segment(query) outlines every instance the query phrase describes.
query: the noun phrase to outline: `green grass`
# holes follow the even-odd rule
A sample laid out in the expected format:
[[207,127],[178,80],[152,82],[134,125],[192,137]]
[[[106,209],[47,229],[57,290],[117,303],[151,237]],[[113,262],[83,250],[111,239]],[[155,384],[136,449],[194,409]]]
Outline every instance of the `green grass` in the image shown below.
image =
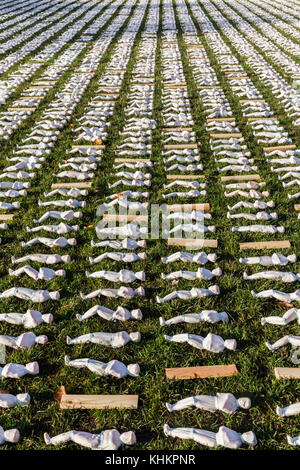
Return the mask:
[[[102,162],[92,186],[101,193],[89,192],[76,247],[54,252],[71,255],[72,262],[64,266],[68,276],[48,282],[34,283],[27,279],[10,278],[7,274],[11,255],[18,257],[31,252],[21,250],[20,241],[29,239],[25,225],[32,226],[34,219],[45,211],[37,206],[37,200],[42,193],[49,190],[59,163],[72,143],[72,128],[68,127],[61,133],[58,142],[47,163],[39,173],[9,231],[2,235],[0,266],[0,292],[12,286],[23,286],[61,291],[61,301],[30,305],[13,298],[1,300],[1,312],[21,311],[32,308],[54,315],[54,324],[36,327],[35,334],[48,334],[49,342],[45,347],[37,346],[28,351],[7,351],[7,361],[21,363],[38,360],[41,373],[35,377],[27,376],[19,380],[2,380],[1,388],[15,394],[28,391],[33,399],[27,408],[0,409],[0,424],[6,429],[18,427],[22,438],[16,449],[44,449],[43,432],[53,435],[72,429],[96,432],[114,427],[121,431],[134,430],[137,436],[135,449],[170,450],[204,448],[191,441],[185,441],[164,437],[163,425],[194,427],[216,431],[222,424],[241,432],[253,429],[258,439],[257,449],[288,449],[285,434],[299,435],[299,417],[279,418],[275,412],[276,405],[284,406],[298,401],[300,388],[297,381],[276,381],[273,371],[275,366],[291,366],[291,349],[284,348],[273,354],[263,345],[267,340],[272,342],[285,334],[298,334],[299,328],[295,322],[286,327],[260,326],[260,317],[270,315],[280,315],[285,312],[273,301],[261,301],[252,297],[250,291],[271,288],[288,291],[296,288],[266,281],[247,283],[242,280],[243,266],[238,262],[240,241],[265,239],[262,235],[231,234],[231,221],[226,218],[227,206],[214,160],[210,151],[201,105],[188,60],[180,26],[177,20],[179,42],[198,140],[202,141],[201,152],[208,189],[208,196],[202,200],[211,203],[213,219],[210,223],[217,226],[218,262],[224,274],[217,282],[221,290],[220,297],[191,301],[175,301],[161,305],[156,304],[155,295],[164,295],[174,288],[160,278],[160,273],[181,269],[195,269],[182,263],[163,266],[159,259],[175,251],[168,248],[165,240],[148,240],[146,249],[148,257],[146,261],[127,265],[105,260],[98,269],[118,270],[124,268],[146,271],[146,297],[131,300],[99,299],[82,301],[78,292],[87,293],[97,288],[110,286],[107,281],[86,279],[85,270],[92,270],[87,257],[100,254],[100,250],[91,248],[90,241],[96,238],[94,229],[85,229],[88,225],[97,223],[96,208],[108,192],[108,183],[113,181],[111,172],[115,149],[119,142],[119,132],[125,124],[124,108],[130,85],[131,75],[137,56],[140,34],[137,35],[110,129]],[[267,239],[288,238],[293,246],[283,254],[297,253],[299,245],[298,223],[292,205],[277,178],[263,162],[262,151],[256,144],[242,117],[241,112],[200,30],[199,35],[214,66],[243,134],[259,168],[259,172],[276,205],[279,216],[278,225],[283,224],[287,228],[286,235]],[[60,410],[52,395],[64,384],[68,393],[97,394],[140,394],[139,410],[110,410]],[[170,414],[166,409],[165,402],[173,402],[188,396],[200,394],[214,394],[218,392],[233,392],[236,397],[249,396],[253,402],[249,411],[239,411],[232,416],[191,409]],[[158,125],[153,134],[153,160],[160,165],[154,166],[151,191],[151,203],[162,203],[162,186],[165,181],[162,158],[161,77],[161,27],[158,34],[154,112]],[[117,359],[127,364],[137,361],[142,368],[139,378],[118,380],[110,377],[100,378],[86,370],[78,370],[64,366],[64,354],[72,358],[89,357],[105,361]],[[162,336],[187,331],[204,336],[211,331],[225,338],[237,338],[238,347],[236,352],[225,352],[217,355],[197,351],[188,346],[166,342]],[[236,363],[239,373],[237,377],[170,382],[165,379],[165,367],[223,364]],[[66,346],[66,335],[73,337],[92,331],[121,331],[141,331],[142,343],[130,344],[118,350],[92,345]],[[95,317],[81,324],[75,318],[76,313],[83,313],[97,303],[113,308],[120,304],[129,308],[141,308],[145,317],[142,322],[110,323]],[[225,325],[181,325],[163,328],[159,326],[159,315],[168,318],[183,313],[196,312],[209,308],[228,312],[231,321]],[[67,72],[51,91],[38,110],[2,149],[2,165],[17,144],[21,143],[48,104],[70,76],[72,70]],[[72,122],[75,126],[97,89],[97,83],[109,61],[120,33],[108,49],[75,111]],[[268,90],[257,79],[254,84],[260,87],[270,104],[279,111],[279,106]],[[3,323],[0,327],[1,334],[18,335],[23,329]],[[278,115],[297,143],[299,137],[281,111]],[[182,279],[174,289],[191,289],[191,283]],[[57,448],[80,449],[74,443]],[[75,68],[86,52],[84,50],[74,63]],[[290,268],[295,272],[300,271],[298,262]],[[197,281],[193,285],[203,287],[208,283]],[[36,251],[47,253],[47,249],[40,247]],[[10,445],[4,445],[1,449],[10,449]],[[269,250],[260,254],[271,254]]]

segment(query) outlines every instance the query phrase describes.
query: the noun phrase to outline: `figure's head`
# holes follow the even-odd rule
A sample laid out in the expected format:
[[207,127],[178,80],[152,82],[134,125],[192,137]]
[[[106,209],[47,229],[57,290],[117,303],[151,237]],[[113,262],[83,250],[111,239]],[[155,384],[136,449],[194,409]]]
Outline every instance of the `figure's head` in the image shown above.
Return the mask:
[[64,263],[67,263],[71,261],[71,257],[68,255],[62,255],[61,258]]
[[25,366],[27,370],[30,374],[35,375],[39,373],[39,367],[38,362],[34,361],[36,362],[32,362],[25,365],[27,366]]
[[141,320],[143,318],[142,311],[139,309],[134,309],[134,311],[133,309],[131,313],[133,318],[133,319],[137,320]]
[[139,376],[140,371],[140,367],[139,364],[129,364],[127,367],[129,375],[133,377],[135,377]]
[[45,335],[39,335],[41,336],[37,336],[36,339],[36,343],[43,345],[45,345],[48,341],[48,337]]
[[249,409],[251,406],[251,402],[250,398],[246,397],[245,397],[238,398],[238,404],[240,408],[245,409]]
[[17,400],[19,405],[21,406],[25,406],[29,405],[30,401],[30,395],[27,393],[22,393],[24,394],[20,394],[16,395]]
[[49,292],[49,297],[53,300],[58,300],[60,299],[60,295],[59,291],[52,291],[54,292]]
[[236,350],[237,344],[237,343],[235,339],[227,339],[229,340],[225,340],[224,344],[226,349],[232,350]]
[[129,432],[125,432],[120,435],[120,438],[123,444],[130,445],[132,445],[136,443],[136,437],[134,432],[132,431],[127,431]]
[[138,332],[133,332],[129,334],[131,341],[136,342],[140,342],[141,340],[141,334]]
[[53,315],[51,314],[46,314],[42,315],[42,318],[45,323],[52,323],[53,321]]
[[255,435],[252,431],[248,431],[248,432],[243,433],[241,437],[242,437],[243,441],[250,446],[255,446],[257,444],[257,440]]

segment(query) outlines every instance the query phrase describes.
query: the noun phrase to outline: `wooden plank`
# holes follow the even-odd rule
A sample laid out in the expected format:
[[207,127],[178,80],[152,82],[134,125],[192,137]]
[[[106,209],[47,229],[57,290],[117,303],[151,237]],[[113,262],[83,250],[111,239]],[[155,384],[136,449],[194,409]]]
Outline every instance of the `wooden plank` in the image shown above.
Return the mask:
[[169,88],[173,89],[171,88],[187,88],[186,82],[177,82],[179,83],[167,84],[163,84],[163,87],[167,89]]
[[120,215],[116,214],[103,214],[103,220],[112,221],[122,221],[127,222],[134,221],[139,223],[140,222],[148,222],[148,215],[130,215],[124,214]]
[[215,134],[210,134],[210,138],[212,139],[216,139],[237,138],[241,138],[244,136],[240,133],[217,133]]
[[196,44],[189,44],[191,45],[187,45],[186,48],[189,49],[204,49],[204,46],[199,44],[200,45]]
[[54,183],[51,185],[51,189],[62,188],[90,188],[92,187],[92,183],[90,182],[71,182],[69,183]]
[[14,214],[0,214],[0,221],[12,221],[14,216]]
[[176,174],[178,175],[166,175],[166,179],[169,180],[177,180],[175,179],[182,180],[186,180],[201,179],[205,178],[205,175],[185,175],[179,174],[181,175]]
[[138,395],[78,395],[66,394],[61,396],[60,407],[62,409],[138,409]]
[[219,86],[213,85],[208,86],[210,85],[204,85],[202,86],[198,86],[197,89],[202,89],[200,90],[207,89],[223,89]]
[[295,211],[300,211],[300,204],[295,204],[294,207]]
[[218,244],[218,240],[206,239],[195,239],[173,238],[169,238],[167,241],[168,246],[182,246],[188,248],[205,248],[203,247],[212,248],[217,248]]
[[254,175],[243,175],[225,176],[221,177],[221,182],[229,181],[233,180],[234,181],[247,181],[260,180],[260,175],[256,174],[252,174]]
[[168,144],[164,145],[164,149],[167,150],[188,149],[197,149],[197,144],[169,144],[171,145]]
[[296,145],[287,145],[285,146],[278,146],[268,147],[264,147],[263,150],[265,152],[269,152],[275,150],[291,150],[296,149]]
[[300,379],[300,368],[294,367],[275,367],[274,370],[275,375],[276,379]]
[[137,162],[150,163],[151,161],[150,159],[132,158],[117,158],[113,161],[117,163],[120,162],[120,163],[123,162],[135,163]]
[[206,122],[235,122],[235,118],[208,118],[207,117]]
[[241,104],[245,104],[249,102],[253,103],[257,102],[258,103],[265,103],[265,100],[263,99],[241,99],[243,100],[239,100],[240,105]]
[[235,364],[231,364],[229,365],[225,365],[203,366],[190,367],[178,368],[169,368],[165,369],[166,374],[166,378],[171,380],[186,379],[204,378],[217,377],[224,377],[237,375],[238,371]]
[[169,211],[192,210],[198,210],[209,211],[210,209],[210,204],[208,203],[193,203],[191,204],[179,204],[167,205],[166,208]]
[[270,118],[264,117],[257,117],[247,118],[247,121],[251,122],[254,121],[269,121],[276,120],[278,119],[274,116]]
[[274,241],[254,242],[250,242],[240,243],[239,248],[241,249],[239,250],[248,249],[263,249],[286,248],[290,248],[291,246],[290,242],[287,240],[280,240],[278,241]]
[[164,132],[168,132],[175,131],[173,132],[180,131],[178,132],[183,131],[191,131],[194,129],[191,127],[167,127],[162,129]]
[[37,105],[36,107],[7,107],[8,111],[27,111],[31,110],[33,111],[37,109]]

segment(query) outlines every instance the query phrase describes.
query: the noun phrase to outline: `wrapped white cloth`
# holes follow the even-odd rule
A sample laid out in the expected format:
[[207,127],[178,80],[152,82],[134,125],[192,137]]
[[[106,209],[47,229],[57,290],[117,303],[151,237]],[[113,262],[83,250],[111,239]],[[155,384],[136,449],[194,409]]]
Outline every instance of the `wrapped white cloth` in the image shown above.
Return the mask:
[[107,247],[117,249],[127,249],[134,250],[140,248],[145,248],[146,246],[146,240],[139,240],[139,241],[129,238],[125,238],[121,241],[117,240],[106,240],[99,242],[94,242],[92,239],[91,243],[91,247]]
[[295,320],[297,320],[299,325],[300,323],[300,309],[294,308],[290,308],[292,309],[287,310],[282,317],[280,316],[273,316],[265,317],[261,318],[261,323],[262,325],[269,324],[284,326]]
[[86,368],[92,372],[100,376],[104,376],[109,375],[118,378],[123,378],[127,376],[135,377],[139,376],[140,370],[140,366],[137,364],[130,364],[126,366],[121,362],[117,360],[112,360],[107,363],[101,362],[100,361],[87,358],[80,358],[72,360],[69,359],[68,356],[65,356],[65,365],[76,368]]
[[51,265],[53,264],[60,263],[62,262],[67,263],[71,261],[71,259],[69,255],[47,254],[41,254],[35,253],[37,254],[30,254],[23,257],[17,259],[13,256],[12,258],[11,256],[11,261],[13,264],[17,264],[29,261],[33,261]]
[[199,264],[205,265],[208,262],[215,262],[217,258],[216,254],[207,254],[204,252],[200,252],[193,254],[194,253],[180,252],[176,252],[166,257],[162,257],[161,259],[162,263],[166,264],[168,263],[175,262],[179,261],[192,263],[193,262]]
[[37,375],[39,372],[39,366],[37,362],[30,362],[32,363],[27,363],[25,366],[21,364],[11,363],[7,363],[4,367],[0,367],[0,376],[6,378],[13,378],[15,379],[20,378],[28,374],[31,375]]
[[287,406],[283,408],[280,408],[278,405],[276,408],[276,414],[281,417],[285,417],[292,416],[300,414],[300,402],[290,405]]
[[22,247],[29,247],[38,244],[42,244],[49,247],[50,248],[57,247],[65,247],[69,245],[71,246],[75,246],[77,242],[75,238],[70,238],[68,239],[64,237],[60,237],[56,239],[49,238],[45,237],[37,237],[33,239],[32,239],[27,242],[22,241],[21,244]]
[[86,201],[79,201],[75,199],[70,199],[68,200],[58,200],[46,201],[44,202],[40,200],[38,201],[38,205],[42,207],[53,206],[51,205],[58,207],[70,207],[74,209],[75,208],[85,208],[86,206]]
[[274,201],[269,201],[265,202],[258,200],[257,200],[253,203],[246,201],[240,201],[232,206],[228,206],[228,208],[230,211],[235,210],[242,207],[244,208],[253,209],[263,209],[276,207]]
[[288,443],[289,444],[293,446],[299,446],[300,444],[300,435],[295,437],[290,437],[292,436],[287,435],[287,439]]
[[194,396],[190,397],[180,400],[174,404],[166,403],[166,406],[169,412],[181,410],[194,406],[198,409],[202,409],[210,412],[214,412],[219,410],[227,414],[232,414],[240,408],[245,409],[249,409],[251,406],[251,400],[246,397],[236,399],[233,394],[229,393],[217,393],[216,396],[202,395]]
[[110,252],[105,252],[95,258],[89,257],[89,262],[92,264],[96,264],[104,260],[105,259],[110,259],[116,261],[127,263],[128,262],[134,262],[144,260],[147,258],[147,254],[144,252],[135,254],[135,253]]
[[68,336],[66,337],[66,341],[68,345],[77,344],[86,344],[90,343],[102,345],[106,346],[110,346],[113,348],[117,348],[125,346],[129,341],[137,342],[141,342],[141,336],[139,332],[128,333],[125,331],[115,333],[99,332],[90,333],[82,335],[76,338],[72,339]]
[[[140,320],[143,318],[142,313],[140,309],[135,309],[131,311],[123,307],[118,306],[116,310],[112,310],[106,307],[98,305],[95,305],[82,315],[76,313],[76,317],[79,321],[83,321],[88,319],[95,315],[99,315],[102,318],[109,321],[117,321],[117,320],[121,321],[136,320]],[[0,318],[1,320],[1,315]]]
[[50,280],[58,276],[59,277],[65,277],[66,273],[65,270],[56,270],[56,271],[52,269],[44,267],[41,267],[38,271],[30,266],[29,265],[18,268],[19,269],[15,270],[9,269],[9,275],[12,276],[16,276],[18,277],[23,275],[24,274],[28,275],[28,276],[36,281],[41,280]]
[[82,212],[75,212],[72,210],[68,210],[70,211],[48,211],[43,214],[39,219],[34,219],[33,222],[39,224],[43,223],[44,222],[49,218],[66,220],[68,221],[73,219],[74,218],[81,218],[82,216]]
[[195,279],[210,280],[214,278],[214,277],[218,277],[222,275],[222,271],[219,267],[211,271],[204,268],[198,268],[198,270],[194,272],[195,271],[182,271],[184,270],[177,271],[167,274],[161,273],[161,278],[164,279],[176,279],[181,278],[189,280],[197,280]]
[[252,232],[267,233],[271,234],[280,233],[284,233],[286,229],[282,226],[278,226],[278,227],[271,225],[251,225],[249,226],[232,227],[232,232]]
[[287,293],[271,289],[272,290],[267,290],[256,293],[253,291],[251,291],[252,296],[258,298],[273,298],[280,301],[287,302],[300,301],[300,290],[296,290],[296,291],[291,293]]
[[119,282],[130,283],[136,281],[136,280],[145,281],[145,275],[144,271],[136,272],[131,271],[126,269],[123,269],[118,272],[108,271],[97,271],[93,273],[88,273],[90,272],[86,271],[86,276],[89,278],[102,278],[112,282]]
[[258,257],[258,256],[246,258],[240,258],[238,262],[248,264],[250,265],[255,264],[259,264],[263,266],[273,266],[277,265],[284,266],[288,264],[289,263],[293,263],[297,261],[297,259],[296,254],[285,256],[279,253],[275,253],[271,256],[264,256]]
[[59,445],[70,441],[93,450],[117,450],[122,445],[132,445],[136,443],[136,438],[134,432],[130,431],[121,434],[115,429],[101,431],[101,434],[94,434],[83,431],[79,431],[73,430],[63,433],[51,438],[47,433],[44,433],[44,440],[47,445]]
[[186,300],[190,300],[190,299],[207,297],[213,295],[218,295],[220,294],[220,290],[218,286],[214,285],[215,286],[211,286],[209,289],[201,288],[193,288],[189,291],[185,290],[174,291],[168,294],[164,297],[163,298],[158,296],[156,296],[156,301],[161,304],[169,301],[175,299]]
[[19,429],[12,429],[4,431],[4,430],[0,425],[0,445],[4,444],[6,442],[12,443],[16,443],[19,442],[20,438],[20,434],[18,430]]
[[0,408],[10,408],[18,406],[25,406],[29,405],[30,401],[30,396],[28,393],[24,393],[16,395],[16,396],[11,394],[5,393],[0,393]]
[[88,299],[103,296],[108,297],[119,298],[117,297],[126,298],[132,298],[136,296],[144,296],[145,292],[143,288],[141,287],[134,289],[124,286],[122,286],[118,289],[113,289],[107,288],[99,289],[90,293],[86,295],[82,293],[80,293],[81,298],[84,300]]
[[255,446],[257,442],[255,434],[251,431],[242,434],[234,431],[224,426],[220,427],[217,433],[199,429],[189,428],[170,428],[166,423],[164,426],[164,432],[166,436],[177,437],[183,439],[190,439],[204,446],[213,447],[221,446],[232,449],[236,449],[240,447],[244,444],[251,446]]
[[43,302],[49,300],[59,300],[60,296],[59,291],[54,291],[50,292],[47,290],[35,290],[27,288],[21,287],[15,287],[8,289],[0,294],[0,298],[4,298],[15,297],[25,300],[29,300],[36,303]]
[[197,349],[211,351],[209,352],[217,353],[221,352],[225,349],[236,350],[237,344],[236,340],[234,339],[223,340],[221,336],[210,333],[204,338],[204,337],[194,334],[185,333],[172,336],[164,335],[164,338],[171,342],[182,343],[187,343]]
[[170,234],[183,231],[183,232],[194,233],[192,232],[200,233],[215,232],[216,228],[215,226],[207,226],[203,224],[198,223],[192,224],[193,223],[189,224],[180,224],[174,227],[173,229],[169,230],[165,230],[165,234],[170,235]]
[[217,323],[221,321],[224,322],[228,322],[228,314],[225,312],[219,312],[212,310],[204,310],[199,313],[183,314],[172,318],[168,320],[166,320],[162,317],[159,318],[160,325],[163,326],[168,325],[166,326],[182,323],[186,323],[188,324],[205,322],[212,323]]
[[19,313],[4,313],[0,314],[0,321],[5,322],[16,325],[21,325],[29,329],[34,328],[39,325],[43,323],[51,323],[53,320],[53,314],[45,314],[43,315],[38,311],[28,309],[25,314]]
[[61,234],[69,233],[70,232],[79,230],[79,226],[77,225],[70,226],[62,222],[56,225],[42,225],[35,227],[31,228],[27,226],[26,229],[27,232],[33,233],[41,231],[47,231],[52,233]]
[[246,220],[254,220],[252,221],[261,220],[267,221],[270,220],[277,220],[279,215],[275,212],[270,214],[265,211],[260,211],[254,214],[248,213],[244,213],[232,214],[229,212],[227,212],[227,218],[232,219],[238,219],[242,218]]
[[300,273],[295,274],[291,272],[271,271],[263,271],[248,276],[246,272],[243,273],[243,279],[246,280],[269,279],[267,280],[279,281],[288,283],[297,282],[300,280]]
[[136,224],[134,223],[131,223],[117,227],[109,227],[101,228],[97,225],[96,230],[97,235],[99,238],[103,238],[103,235],[112,235],[124,238],[127,237],[132,237],[136,238],[140,237],[145,234],[147,234],[148,230],[147,227],[140,227]]
[[4,335],[0,335],[0,344],[10,347],[14,349],[27,349],[31,348],[37,344],[45,345],[48,341],[47,336],[43,335],[36,336],[33,332],[27,332],[15,337]]
[[300,336],[286,335],[278,340],[274,343],[272,344],[268,342],[265,343],[267,347],[270,351],[274,352],[282,347],[289,345],[290,345],[294,348],[296,347],[300,347]]

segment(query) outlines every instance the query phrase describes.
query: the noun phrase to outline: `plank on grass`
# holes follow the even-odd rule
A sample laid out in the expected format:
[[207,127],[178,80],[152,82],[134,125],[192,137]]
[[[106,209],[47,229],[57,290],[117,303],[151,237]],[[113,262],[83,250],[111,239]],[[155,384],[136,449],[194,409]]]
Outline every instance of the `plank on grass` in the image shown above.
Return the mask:
[[221,177],[221,182],[231,181],[247,181],[260,180],[260,175],[256,174],[252,174],[254,175],[243,175],[225,176]]
[[68,183],[55,183],[51,185],[51,189],[62,188],[91,188],[92,184],[91,182],[72,182]]
[[167,205],[166,208],[169,211],[192,210],[198,210],[209,211],[210,209],[210,204],[208,203],[195,203],[193,204],[179,204]]
[[14,214],[0,214],[0,221],[12,221],[14,216]]
[[169,238],[167,242],[168,246],[182,246],[188,248],[205,248],[203,247],[212,248],[217,248],[218,244],[218,240],[208,239],[196,239],[174,238]]
[[300,211],[300,204],[295,204],[294,207],[295,211]]
[[216,133],[214,134],[210,134],[210,138],[213,139],[220,139],[241,138],[244,136],[240,133]]
[[72,395],[66,394],[61,396],[60,407],[62,409],[138,409],[138,395]]
[[231,364],[229,365],[203,366],[194,367],[176,368],[169,368],[165,369],[166,373],[166,378],[171,380],[186,379],[202,378],[215,377],[220,377],[233,376],[239,374],[235,364]]
[[291,246],[290,242],[287,240],[281,240],[277,241],[273,241],[257,242],[252,242],[240,243],[240,250],[247,249],[267,249],[290,248]]
[[300,368],[292,367],[275,367],[274,370],[275,375],[276,379],[300,379]]
[[134,221],[138,223],[141,222],[147,222],[148,220],[148,216],[146,215],[131,215],[123,214],[119,215],[115,214],[103,214],[103,220],[112,221],[122,221],[127,222]]
[[279,146],[265,147],[263,149],[264,152],[270,152],[274,150],[291,150],[296,149],[296,145],[292,144],[292,145]]

